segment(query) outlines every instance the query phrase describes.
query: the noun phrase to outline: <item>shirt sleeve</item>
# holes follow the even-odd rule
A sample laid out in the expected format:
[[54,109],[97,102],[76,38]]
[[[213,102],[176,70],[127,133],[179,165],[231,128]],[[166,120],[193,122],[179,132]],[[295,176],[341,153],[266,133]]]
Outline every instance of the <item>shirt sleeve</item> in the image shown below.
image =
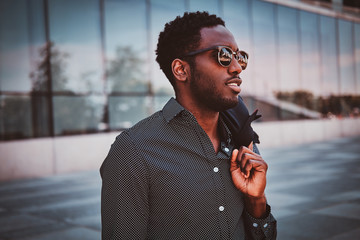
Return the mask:
[[147,168],[142,157],[138,152],[129,135],[125,132],[121,133],[112,145],[110,150],[100,169],[100,173],[102,178],[101,206],[102,226],[102,240],[115,239],[145,239],[147,234],[147,228],[149,213],[148,193],[149,189],[149,180]]
[[244,214],[244,221],[246,232],[246,240],[275,240],[277,236],[277,222],[276,220],[271,213],[271,209],[269,205],[267,205],[267,212],[266,217],[262,219],[258,219],[251,216],[250,214],[245,211]]

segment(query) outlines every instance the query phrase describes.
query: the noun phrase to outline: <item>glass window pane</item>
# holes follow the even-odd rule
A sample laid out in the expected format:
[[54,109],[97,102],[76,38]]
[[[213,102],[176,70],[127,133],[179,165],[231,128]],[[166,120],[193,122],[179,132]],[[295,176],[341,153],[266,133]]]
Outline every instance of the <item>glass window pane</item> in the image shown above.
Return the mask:
[[105,98],[100,96],[57,96],[53,98],[54,120],[54,129],[55,135],[64,135],[85,133],[92,132],[97,132],[105,129],[104,116],[105,110]]
[[253,72],[253,79],[250,80],[254,82],[254,94],[263,96],[272,95],[273,92],[279,90],[279,84],[277,76],[277,59],[275,39],[274,12],[274,6],[271,4],[259,1],[253,1],[252,5],[253,27],[254,57],[249,59],[251,61]]
[[356,77],[356,94],[360,95],[360,24],[356,23],[354,23],[355,42],[355,57]]
[[243,87],[242,94],[246,94],[248,92],[251,94],[253,90],[253,83],[251,74],[253,65],[252,64],[253,57],[252,48],[251,36],[250,29],[250,12],[249,0],[229,0],[223,2],[224,6],[224,19],[227,28],[231,31],[234,36],[239,48],[243,50],[249,54],[249,64],[246,70],[240,74],[243,80]]
[[316,95],[322,95],[322,88],[320,72],[320,48],[319,43],[318,22],[318,18],[315,14],[303,11],[301,11],[300,14],[301,45],[301,88]]
[[107,63],[107,92],[147,92],[149,87],[150,77],[148,73],[148,49],[146,23],[146,5],[144,0],[127,0],[123,1],[107,0],[105,3],[105,35]]
[[338,19],[338,23],[339,31],[338,30],[339,36],[339,54],[340,76],[340,90],[341,94],[355,94],[356,87],[355,84],[355,75],[354,62],[353,51],[354,53],[353,44],[352,23],[348,21]]
[[31,104],[33,128],[33,137],[41,137],[50,136],[50,127],[49,123],[50,119],[49,112],[49,98],[46,96],[33,92],[31,95]]
[[0,1],[0,91],[6,91],[27,92],[32,90],[32,86],[30,77],[30,73],[33,72],[40,60],[40,47],[45,44],[44,23],[43,24],[44,18],[42,0],[16,0],[12,1]]
[[24,96],[0,96],[0,101],[1,105],[0,110],[0,139],[5,140],[18,139],[32,137],[33,135],[32,126],[31,101],[30,97]]
[[164,74],[160,69],[158,64],[155,60],[155,51],[158,40],[159,33],[163,30],[166,23],[175,19],[175,17],[180,15],[182,16],[185,10],[185,3],[183,0],[179,1],[157,0],[151,0],[151,26],[152,36],[151,40],[152,46],[151,51],[152,55],[150,57],[151,61],[151,65],[150,67],[152,72],[151,74],[153,79],[152,83],[155,94],[166,94],[173,95],[173,89],[169,81]]
[[49,0],[49,13],[50,37],[52,42],[51,61],[53,88],[54,91],[62,91],[83,92],[94,91],[103,92],[102,69],[102,64],[100,28],[100,21],[99,0],[79,0],[75,1],[69,0],[64,0],[60,1],[54,0]]
[[323,94],[327,95],[332,94],[338,94],[339,92],[338,78],[337,55],[336,32],[335,23],[336,23],[334,18],[324,16],[320,16],[320,26],[321,48],[321,57],[322,71],[321,73],[322,77],[323,91],[322,89]]
[[214,14],[219,15],[219,5],[218,0],[189,0],[189,4],[190,10],[191,12],[200,11],[207,11],[211,14]]
[[298,47],[297,14],[297,10],[288,8],[286,7],[278,6],[278,14],[277,12],[278,20],[278,34],[279,42],[278,40],[279,56],[279,75],[280,85],[281,91],[293,91],[297,90],[301,88],[300,84],[299,73],[299,51]]
[[148,116],[154,109],[150,109],[151,103],[151,99],[147,97],[126,97],[110,96],[109,99],[109,109],[110,129],[114,130],[115,129],[122,129],[130,127],[142,119]]

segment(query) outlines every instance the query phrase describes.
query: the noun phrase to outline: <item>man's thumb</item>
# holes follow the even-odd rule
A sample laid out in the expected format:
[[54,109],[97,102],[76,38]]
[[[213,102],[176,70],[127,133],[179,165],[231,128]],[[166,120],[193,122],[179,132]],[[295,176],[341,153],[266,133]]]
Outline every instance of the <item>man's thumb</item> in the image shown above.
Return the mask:
[[248,148],[252,151],[253,151],[253,141],[249,144]]

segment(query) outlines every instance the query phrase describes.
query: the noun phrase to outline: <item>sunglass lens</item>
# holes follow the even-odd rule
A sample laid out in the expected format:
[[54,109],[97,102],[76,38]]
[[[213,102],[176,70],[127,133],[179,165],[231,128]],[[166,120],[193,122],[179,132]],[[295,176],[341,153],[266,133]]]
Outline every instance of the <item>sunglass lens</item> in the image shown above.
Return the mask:
[[247,53],[243,51],[239,51],[238,56],[238,61],[242,68],[242,70],[245,70],[247,66],[248,60],[248,55]]
[[226,67],[230,65],[231,63],[232,57],[232,53],[229,49],[225,48],[221,48],[218,54],[218,58],[219,62],[221,65]]

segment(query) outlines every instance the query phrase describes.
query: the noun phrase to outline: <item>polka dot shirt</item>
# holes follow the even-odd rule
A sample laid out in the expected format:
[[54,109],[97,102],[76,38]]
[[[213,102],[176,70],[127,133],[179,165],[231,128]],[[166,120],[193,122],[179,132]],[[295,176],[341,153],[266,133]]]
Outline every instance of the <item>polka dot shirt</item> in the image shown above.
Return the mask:
[[264,219],[254,219],[244,211],[243,194],[233,186],[229,169],[230,165],[230,158],[233,148],[230,132],[224,123],[220,120],[221,144],[221,149],[216,153],[208,136],[200,126],[193,115],[182,107],[173,97],[162,110],[143,120],[131,128],[121,133],[114,142],[100,170],[102,178],[102,239],[265,239],[269,239],[276,234],[276,222],[269,211],[268,217]]

